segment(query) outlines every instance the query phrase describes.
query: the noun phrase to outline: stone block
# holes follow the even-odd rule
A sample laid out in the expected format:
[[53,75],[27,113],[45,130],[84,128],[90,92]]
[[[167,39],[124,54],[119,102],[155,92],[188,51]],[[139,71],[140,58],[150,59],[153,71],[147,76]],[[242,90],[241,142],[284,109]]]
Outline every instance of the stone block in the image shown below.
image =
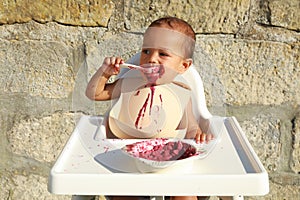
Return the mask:
[[203,61],[195,57],[195,63],[200,67],[199,71],[203,78],[204,84],[211,82],[206,79],[205,73],[209,72],[212,65],[216,74],[219,78],[226,92],[226,103],[234,105],[256,104],[267,105],[278,105],[287,102],[291,102],[298,105],[300,101],[300,81],[298,78],[300,75],[300,70],[299,66],[300,60],[299,45],[290,45],[282,43],[263,41],[236,39],[226,36],[203,36],[197,38],[199,43],[199,50],[204,52],[208,55],[206,59],[211,61],[209,65],[202,64]]
[[114,5],[111,1],[103,0],[86,1],[84,0],[47,0],[41,1],[29,0],[21,0],[17,1],[2,1],[0,4],[0,24],[7,24],[27,22],[31,20],[39,21],[43,23],[53,21],[63,24],[68,24],[82,26],[107,26],[110,17],[114,9]]
[[16,154],[22,156],[30,158],[42,162],[54,162],[57,158],[74,129],[79,114],[65,113],[55,113],[46,117],[36,118],[32,117],[27,119],[20,120],[19,122],[15,122],[14,126],[10,129],[12,130],[8,132],[8,138],[11,151]]
[[284,29],[280,27],[265,26],[257,25],[259,24],[254,24],[250,26],[248,26],[240,30],[236,36],[236,38],[240,38],[252,40],[270,41],[284,43],[292,45],[290,46],[297,45],[298,41],[300,41],[300,35],[298,32],[287,30],[289,29]]
[[298,0],[280,1],[276,0],[278,1],[269,1],[269,4],[268,4],[270,12],[270,16],[271,24],[275,26],[283,27],[291,30],[295,30],[299,31],[300,29],[300,15],[299,8],[300,10],[300,5]]
[[95,27],[90,27],[70,26],[62,25],[54,22],[50,22],[45,24],[43,24],[33,21],[29,21],[31,22],[26,23],[10,25],[4,25],[0,26],[0,38],[6,40],[13,42],[14,41],[42,41],[47,42],[45,41],[51,42],[56,41],[56,42],[65,44],[66,46],[75,47],[81,44],[86,40],[96,40],[102,37],[107,28]]
[[70,195],[56,195],[50,194],[47,190],[47,186],[48,178],[41,176],[32,174],[27,176],[21,175],[20,174],[6,173],[6,175],[0,174],[0,188],[1,186],[0,195],[0,199],[11,199],[26,200],[30,199],[34,200],[41,199],[41,198],[47,200],[68,200],[72,199]]
[[2,59],[0,61],[0,82],[1,92],[27,93],[33,96],[39,96],[51,98],[63,98],[68,96],[73,89],[74,81],[74,74],[73,69],[67,61],[72,55],[69,48],[62,43],[37,41],[8,41],[0,39],[0,54]]
[[251,119],[246,120],[240,123],[240,124],[248,139],[254,150],[260,159],[262,163],[268,172],[271,173],[278,170],[281,161],[280,157],[281,153],[281,146],[282,144],[280,140],[280,120],[271,114],[259,114]]
[[88,27],[75,27],[65,26],[54,23],[40,24],[32,21],[28,23],[12,25],[6,25],[0,26],[0,53],[1,57],[0,64],[1,77],[0,82],[1,88],[0,93],[11,92],[25,93],[32,96],[36,96],[56,99],[69,97],[74,87],[74,79],[77,77],[79,68],[84,66],[84,43],[89,40],[96,41],[103,36],[105,29]]
[[208,107],[210,107],[210,112],[215,115],[226,116],[226,112],[223,106],[226,101],[226,92],[227,94],[226,86],[223,82],[222,77],[222,71],[219,69],[215,59],[212,55],[212,52],[203,48],[201,42],[198,37],[197,40],[195,50],[193,58],[193,63],[195,67],[199,73],[203,83],[204,87],[206,102]]
[[201,33],[236,33],[240,28],[244,24],[248,21],[248,13],[251,1],[250,0],[232,1],[207,1],[203,0],[197,1],[178,0],[168,1],[149,1],[151,0],[143,1],[134,0],[130,1],[125,1],[124,9],[125,15],[125,25],[127,29],[131,29],[133,30],[148,26],[152,21],[163,16],[169,15],[170,16],[176,16],[189,22],[193,27],[196,32]]
[[276,173],[274,174],[270,174],[270,182],[269,180],[270,187],[270,191],[267,195],[260,197],[255,196],[251,197],[246,197],[245,200],[279,200],[288,199],[294,200],[299,199],[300,193],[299,194],[300,179],[298,175],[287,173]]
[[132,57],[134,55],[141,50],[142,42],[142,33],[139,34],[123,32],[115,35],[107,35],[102,39],[98,41],[86,41],[86,60],[88,69],[87,71],[89,79],[101,66],[105,57],[112,57],[114,56],[122,58],[125,61]]
[[299,199],[299,189],[298,191],[299,185],[287,185],[283,186],[283,185],[270,182],[270,191],[267,195],[261,196],[248,196],[243,199],[248,200],[294,200]]

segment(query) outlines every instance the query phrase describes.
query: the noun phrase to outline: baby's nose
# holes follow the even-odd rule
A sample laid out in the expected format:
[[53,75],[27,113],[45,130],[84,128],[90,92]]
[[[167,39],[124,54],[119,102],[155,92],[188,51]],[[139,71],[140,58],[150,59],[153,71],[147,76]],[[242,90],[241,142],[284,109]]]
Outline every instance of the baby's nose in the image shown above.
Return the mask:
[[158,57],[156,53],[151,53],[149,56],[148,64],[149,63],[155,63],[153,64],[158,63]]

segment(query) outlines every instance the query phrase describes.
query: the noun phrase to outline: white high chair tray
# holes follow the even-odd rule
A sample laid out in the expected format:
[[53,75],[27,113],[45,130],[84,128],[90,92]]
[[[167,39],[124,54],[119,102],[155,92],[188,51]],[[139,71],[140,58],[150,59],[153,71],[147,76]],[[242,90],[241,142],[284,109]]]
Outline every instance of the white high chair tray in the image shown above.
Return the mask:
[[[98,124],[102,117],[98,116],[83,116],[80,120],[58,159],[51,170],[49,178],[48,189],[51,193],[57,194],[96,195],[123,195],[174,196],[189,195],[214,196],[218,195],[223,196],[231,196],[240,195],[249,196],[264,195],[268,193],[269,189],[268,175],[264,168],[242,131],[234,117],[224,118],[224,129],[219,142],[208,156],[204,159],[194,160],[191,170],[187,172],[176,168],[163,170],[158,173],[139,173],[136,169],[134,163],[127,163],[125,168],[133,171],[122,172],[108,167],[97,162],[87,147],[83,143],[80,134],[83,132],[95,134],[98,130]],[[129,142],[127,140],[116,140],[116,147],[121,146]]]

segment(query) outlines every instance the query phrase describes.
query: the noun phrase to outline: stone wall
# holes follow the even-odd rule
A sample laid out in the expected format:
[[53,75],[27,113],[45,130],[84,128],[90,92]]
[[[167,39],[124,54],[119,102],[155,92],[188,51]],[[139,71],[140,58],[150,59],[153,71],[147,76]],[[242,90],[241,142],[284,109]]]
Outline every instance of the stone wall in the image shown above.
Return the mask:
[[139,51],[143,32],[152,20],[165,15],[177,16],[190,22],[197,33],[197,40],[195,56],[195,64],[204,82],[207,101],[212,114],[236,117],[268,172],[270,179],[270,193],[262,197],[246,197],[246,199],[296,199],[300,197],[300,73],[300,0],[201,0],[197,1],[175,0],[170,1],[106,0],[47,0],[43,1],[27,0],[1,0],[0,5],[0,153],[0,199],[70,199],[70,196],[53,195],[47,192],[47,180],[49,172],[73,129],[79,116],[83,114],[103,114],[109,103],[94,103],[85,98],[83,92],[89,78],[100,65],[105,56],[118,55],[126,59]]

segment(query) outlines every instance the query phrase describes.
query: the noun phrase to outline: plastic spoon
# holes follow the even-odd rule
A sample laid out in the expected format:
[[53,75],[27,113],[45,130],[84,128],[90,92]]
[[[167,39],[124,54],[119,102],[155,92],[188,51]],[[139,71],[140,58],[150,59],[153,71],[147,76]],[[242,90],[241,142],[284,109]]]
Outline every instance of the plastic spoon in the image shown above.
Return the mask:
[[154,69],[155,67],[144,68],[144,67],[139,66],[131,64],[125,63],[121,64],[120,65],[121,69],[122,68],[137,69],[142,71],[146,73],[153,73],[154,71]]
[[126,63],[124,63],[119,65],[121,66],[119,67],[123,68],[136,69],[142,70],[145,69],[140,66],[135,65]]

